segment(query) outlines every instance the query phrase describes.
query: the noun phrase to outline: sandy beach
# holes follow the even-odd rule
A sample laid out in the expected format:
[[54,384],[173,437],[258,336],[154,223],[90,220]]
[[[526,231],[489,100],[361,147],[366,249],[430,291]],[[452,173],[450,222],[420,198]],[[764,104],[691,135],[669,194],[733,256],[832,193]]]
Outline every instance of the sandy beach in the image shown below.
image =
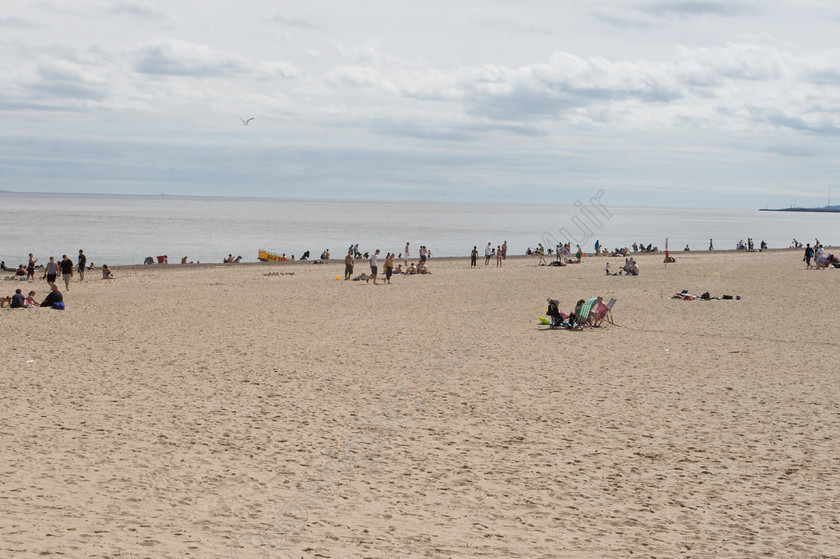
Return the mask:
[[[617,269],[624,259],[591,258],[563,268],[538,267],[536,258],[515,258],[470,270],[467,259],[431,260],[429,276],[395,277],[391,286],[337,280],[344,263],[117,267],[115,281],[104,281],[97,270],[65,293],[66,310],[0,308],[0,394],[0,557],[141,558],[371,558],[840,557],[840,387],[836,363],[840,332],[839,270],[807,271],[799,251],[676,253],[677,262],[664,267],[661,254],[639,256],[640,277],[604,276],[604,262]],[[575,332],[548,329],[539,322],[550,296],[568,313],[578,299],[598,295],[615,299],[615,325]],[[741,295],[742,300],[680,301],[669,298],[681,292]],[[4,297],[29,283],[1,282]],[[45,282],[35,283],[39,300],[47,293]],[[355,273],[368,272],[367,263],[358,262]]]

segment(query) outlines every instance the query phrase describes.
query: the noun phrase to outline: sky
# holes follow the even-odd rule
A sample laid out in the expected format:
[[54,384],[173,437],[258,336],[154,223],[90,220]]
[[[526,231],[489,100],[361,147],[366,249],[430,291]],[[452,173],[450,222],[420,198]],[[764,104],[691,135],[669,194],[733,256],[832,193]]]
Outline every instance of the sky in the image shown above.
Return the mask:
[[278,197],[336,199],[570,204],[602,190],[613,205],[751,208],[825,204],[832,187],[840,201],[840,39],[840,3],[826,0],[631,0],[625,1],[461,0],[412,2],[395,0],[222,1],[214,0],[33,2],[6,3],[0,17],[0,190],[15,191]]

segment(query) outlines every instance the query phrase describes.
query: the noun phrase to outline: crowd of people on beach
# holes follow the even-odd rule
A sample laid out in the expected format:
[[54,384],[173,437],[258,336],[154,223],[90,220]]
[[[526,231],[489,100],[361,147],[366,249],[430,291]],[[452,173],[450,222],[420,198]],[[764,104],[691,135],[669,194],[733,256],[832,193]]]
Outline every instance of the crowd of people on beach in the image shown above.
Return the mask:
[[[8,306],[12,308],[28,308],[41,307],[64,308],[63,294],[59,289],[58,279],[64,282],[65,292],[70,290],[71,280],[78,275],[78,282],[85,281],[85,273],[97,269],[92,260],[89,265],[84,250],[80,249],[76,264],[65,253],[60,261],[56,262],[55,257],[51,256],[45,264],[39,264],[39,259],[29,252],[27,264],[21,264],[16,268],[10,268],[6,266],[5,261],[0,261],[0,271],[15,272],[8,276],[3,277],[3,281],[22,281],[33,284],[38,279],[47,281],[49,291],[44,300],[39,303],[36,299],[37,293],[32,289],[24,298],[22,288],[16,289],[15,294],[8,297],[0,297],[0,306]],[[114,274],[106,263],[102,268],[102,279],[115,279]],[[36,277],[36,270],[39,274],[40,278]]]
[[[351,244],[344,259],[345,269],[344,280],[364,281],[369,284],[372,279],[374,284],[378,284],[379,274],[379,262],[381,250],[377,248],[371,255],[369,252],[361,253],[358,244]],[[390,284],[393,275],[408,275],[431,274],[426,261],[431,257],[431,252],[427,246],[421,245],[418,252],[419,259],[416,263],[412,262],[409,266],[411,246],[407,241],[404,252],[397,255],[388,251],[384,259],[383,274],[384,278],[383,283]],[[371,274],[363,273],[355,277],[353,275],[356,260],[368,260]],[[396,259],[404,261],[395,267],[394,263]]]
[[[826,254],[825,248],[819,239],[815,239],[815,246],[811,247],[810,243],[806,244],[803,260],[806,264],[806,269],[815,269],[840,268],[840,259],[832,253]],[[813,265],[811,262],[812,258],[814,261]]]

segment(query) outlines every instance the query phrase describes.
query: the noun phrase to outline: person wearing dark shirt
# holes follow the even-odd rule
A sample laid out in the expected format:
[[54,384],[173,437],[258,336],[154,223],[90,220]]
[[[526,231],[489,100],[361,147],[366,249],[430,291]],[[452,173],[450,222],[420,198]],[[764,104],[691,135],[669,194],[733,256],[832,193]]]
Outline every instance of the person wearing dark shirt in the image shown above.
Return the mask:
[[54,284],[51,287],[51,291],[40,304],[41,307],[52,307],[54,303],[59,302],[63,302],[63,297],[62,293],[58,290],[58,286]]
[[814,255],[814,250],[811,248],[809,243],[808,243],[805,250],[804,259],[803,259],[806,263],[808,269],[812,268],[811,261],[811,259]]
[[25,308],[25,298],[22,294],[21,289],[17,289],[14,295],[11,297],[10,308]]
[[80,281],[84,281],[84,276],[86,261],[86,255],[84,255],[83,250],[80,249],[78,259],[77,265],[80,278]]
[[62,274],[62,278],[65,282],[66,290],[69,290],[70,281],[74,274],[73,263],[67,256],[68,255],[63,255],[63,259],[59,264]]

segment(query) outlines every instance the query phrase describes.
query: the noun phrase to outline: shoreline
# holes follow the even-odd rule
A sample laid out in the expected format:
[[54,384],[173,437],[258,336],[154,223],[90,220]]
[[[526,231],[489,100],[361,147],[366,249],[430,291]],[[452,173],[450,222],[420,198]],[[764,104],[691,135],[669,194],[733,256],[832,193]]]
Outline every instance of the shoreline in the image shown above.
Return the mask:
[[[163,269],[187,269],[196,268],[200,269],[221,267],[226,268],[265,266],[269,267],[280,266],[291,266],[312,265],[313,259],[278,262],[244,261],[238,263],[206,262],[198,264],[156,264],[147,265],[135,264],[109,266],[114,271],[120,270]],[[786,248],[770,248],[763,250],[746,251],[734,249],[723,249],[711,251],[671,251],[670,255],[679,261],[679,255],[692,255],[701,254],[708,255],[741,253],[748,254],[771,253],[804,251],[804,246],[802,249]],[[607,258],[611,259],[634,258],[662,255],[664,258],[665,251],[645,252],[629,253],[627,257],[607,255],[593,256],[585,256],[584,261]],[[437,262],[469,261],[470,255],[459,256],[430,257],[426,263],[432,265]],[[507,256],[506,261],[516,261],[532,259],[538,260],[538,255],[529,255],[519,254]],[[343,259],[332,258],[323,262],[324,266],[339,264],[343,266]],[[353,265],[366,264],[369,260],[357,259]],[[483,266],[484,255],[479,255],[478,259],[479,265]],[[410,263],[419,261],[419,256],[408,259]],[[545,255],[546,260],[553,261],[555,255]],[[489,267],[495,267],[495,257],[491,257],[491,263]],[[88,272],[101,272],[101,266],[96,269]],[[826,251],[833,248],[838,247],[825,246]],[[403,261],[395,258],[395,264]],[[380,256],[380,261],[384,263],[384,257]]]

